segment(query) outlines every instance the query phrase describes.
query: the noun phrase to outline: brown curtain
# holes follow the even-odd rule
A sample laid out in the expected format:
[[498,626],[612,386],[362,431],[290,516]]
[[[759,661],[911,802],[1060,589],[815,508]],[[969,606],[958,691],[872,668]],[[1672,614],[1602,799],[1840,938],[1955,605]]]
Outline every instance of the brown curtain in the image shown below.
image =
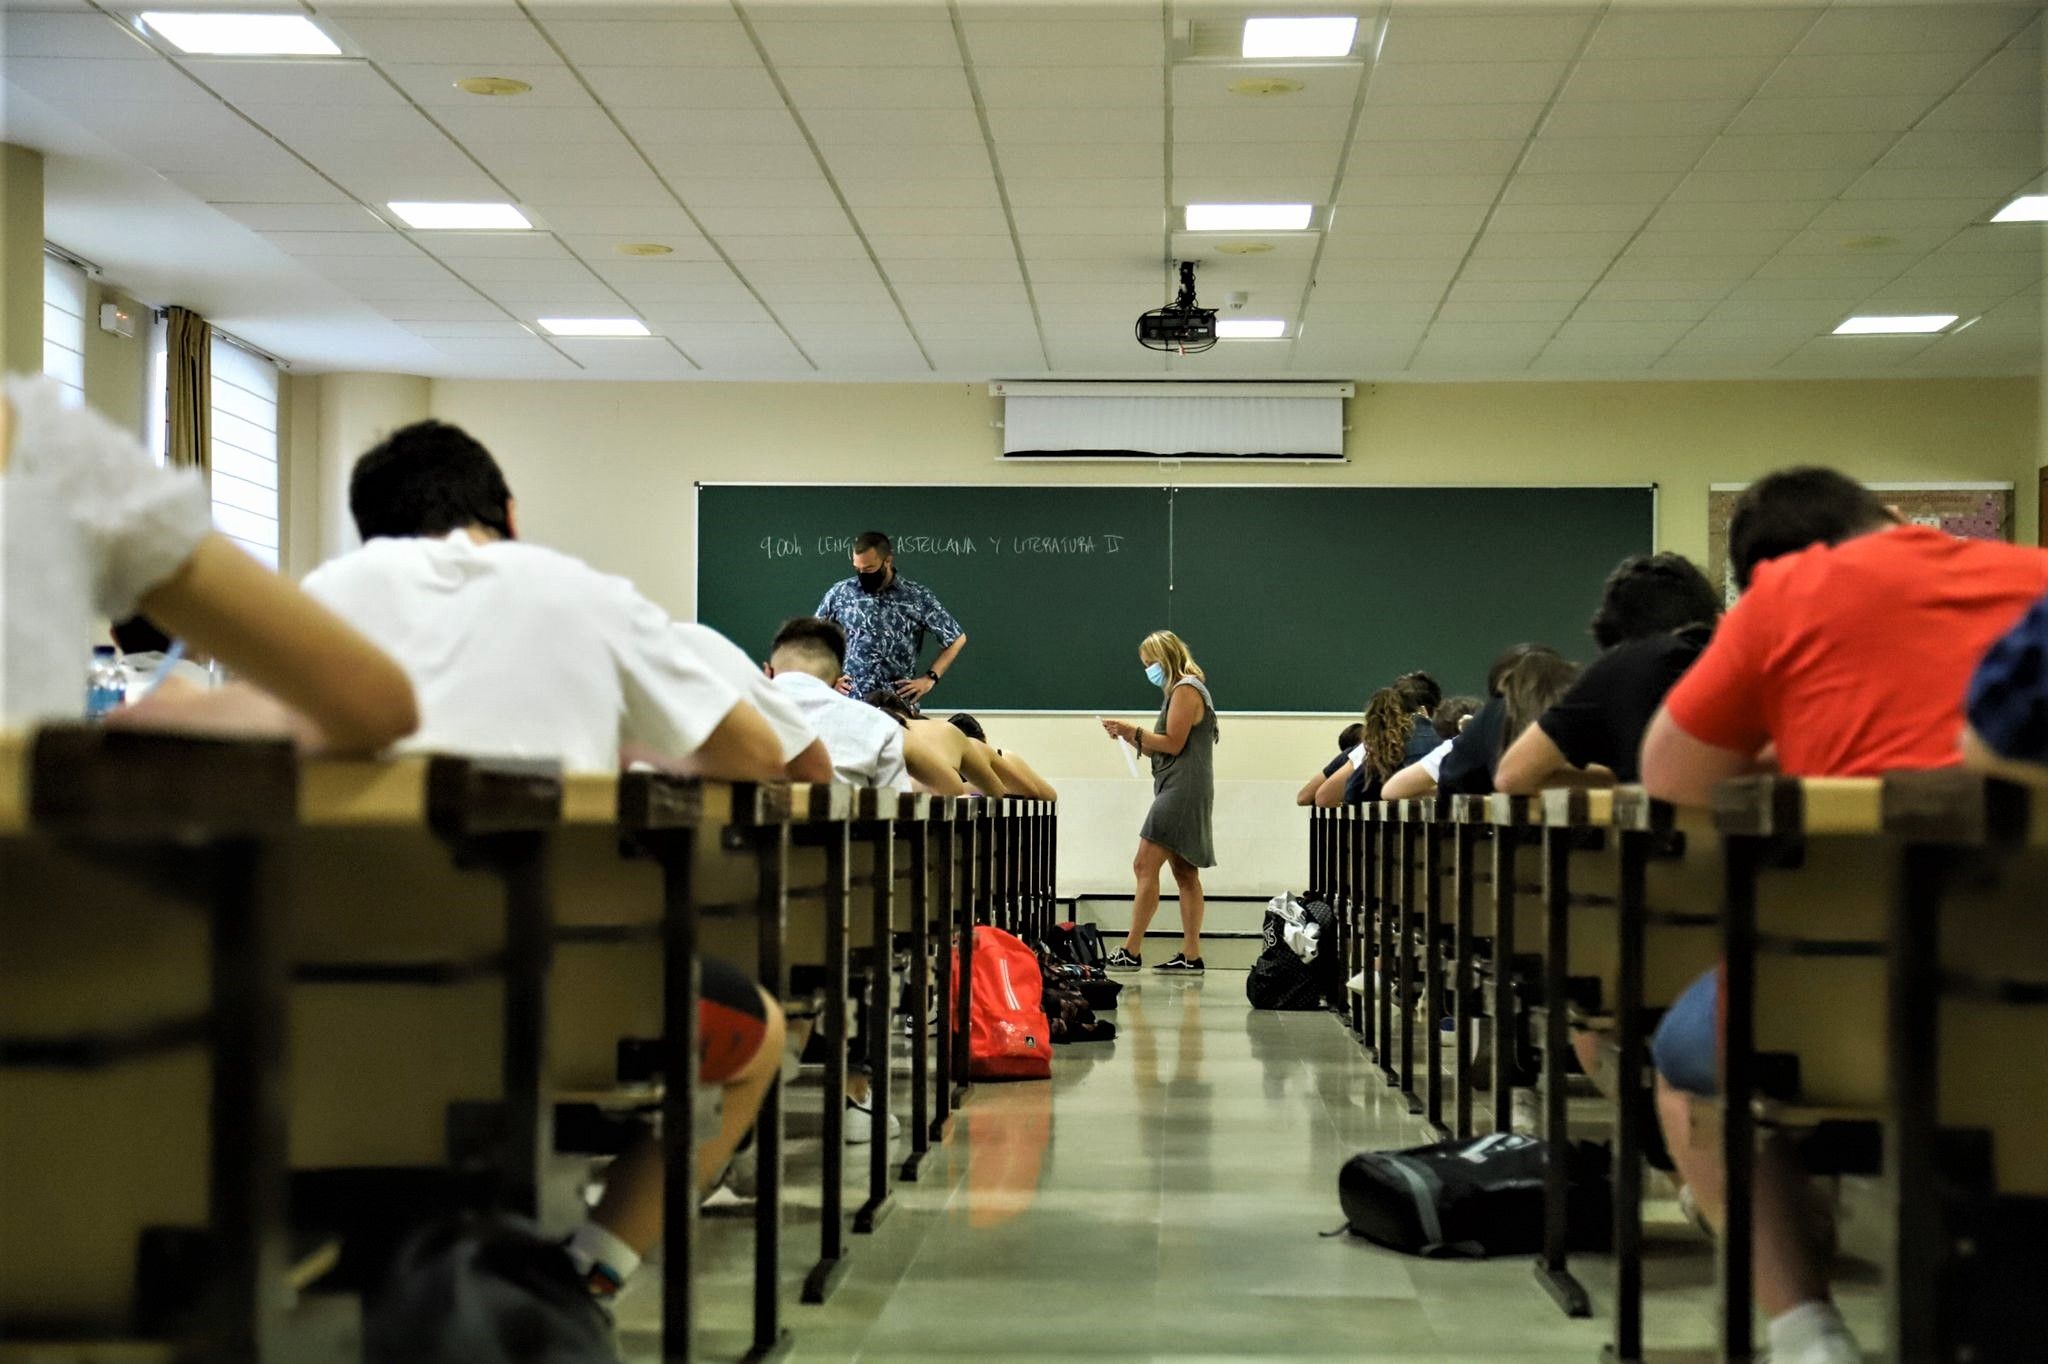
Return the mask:
[[181,306],[167,308],[167,460],[172,467],[191,467],[210,473],[211,413],[211,328],[204,318]]

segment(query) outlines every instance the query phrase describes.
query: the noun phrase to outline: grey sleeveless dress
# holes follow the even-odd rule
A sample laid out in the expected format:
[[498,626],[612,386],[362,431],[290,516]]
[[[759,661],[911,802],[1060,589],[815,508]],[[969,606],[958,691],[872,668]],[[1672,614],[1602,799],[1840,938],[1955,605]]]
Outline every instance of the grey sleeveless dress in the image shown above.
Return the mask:
[[[1191,730],[1180,754],[1150,754],[1156,796],[1140,831],[1143,838],[1164,847],[1200,869],[1216,865],[1212,835],[1214,796],[1214,748],[1220,732],[1212,697],[1203,681],[1189,677],[1176,681],[1174,691],[1183,686],[1195,688],[1204,703],[1204,713]],[[1165,735],[1171,692],[1159,711],[1152,733]]]

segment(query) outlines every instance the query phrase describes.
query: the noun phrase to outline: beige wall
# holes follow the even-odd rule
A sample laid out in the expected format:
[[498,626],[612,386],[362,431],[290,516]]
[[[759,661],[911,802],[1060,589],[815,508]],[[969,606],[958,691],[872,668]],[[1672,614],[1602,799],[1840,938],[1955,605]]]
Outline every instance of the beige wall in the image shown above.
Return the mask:
[[[89,281],[87,290],[84,355],[86,403],[123,429],[140,434],[147,416],[150,363],[151,308],[99,281]],[[135,336],[124,338],[100,329],[99,312],[104,303],[119,303],[135,318]]]
[[39,152],[10,144],[0,144],[0,373],[40,373],[42,365],[43,160]]
[[[1997,480],[2017,483],[2020,538],[2034,537],[2038,388],[2033,378],[1985,381],[1382,385],[1364,388],[1350,406],[1350,462],[1344,466],[1162,470],[1145,464],[1068,467],[999,464],[998,406],[982,385],[500,383],[336,374],[320,382],[317,442],[294,442],[295,458],[317,460],[323,555],[348,546],[345,481],[353,457],[391,427],[429,415],[462,424],[495,450],[519,499],[523,534],[629,576],[678,615],[695,609],[694,482],[709,481],[1046,483],[1212,482],[1454,484],[1659,483],[1660,544],[1704,559],[1707,485],[1746,480],[1786,462],[1828,462],[1867,480]],[[1268,895],[1299,881],[1306,856],[1305,821],[1290,803],[1295,787],[1326,758],[1340,722],[1329,717],[1228,717],[1218,755],[1219,855],[1212,891]],[[1034,715],[991,721],[998,741],[1026,753],[1063,791],[1062,892],[1122,887],[1149,788],[1127,776],[1115,749],[1085,717]]]

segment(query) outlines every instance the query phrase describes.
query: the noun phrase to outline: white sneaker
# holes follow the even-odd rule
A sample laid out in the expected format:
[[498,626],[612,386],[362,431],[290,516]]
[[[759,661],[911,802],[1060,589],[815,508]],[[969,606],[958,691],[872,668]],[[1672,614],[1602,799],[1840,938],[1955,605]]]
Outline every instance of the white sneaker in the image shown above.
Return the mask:
[[1346,985],[1346,990],[1353,994],[1363,994],[1365,990],[1365,972],[1361,970],[1349,979]]
[[[845,1145],[865,1145],[872,1142],[874,1134],[874,1113],[871,1105],[858,1102],[849,1097],[845,1100],[846,1110],[844,1122]],[[901,1135],[901,1123],[893,1113],[888,1116],[888,1136],[892,1141]]]
[[1770,1364],[1864,1364],[1865,1356],[1853,1338],[1844,1332],[1826,1332],[1809,1342],[1802,1348],[1792,1352],[1772,1351],[1769,1356]]

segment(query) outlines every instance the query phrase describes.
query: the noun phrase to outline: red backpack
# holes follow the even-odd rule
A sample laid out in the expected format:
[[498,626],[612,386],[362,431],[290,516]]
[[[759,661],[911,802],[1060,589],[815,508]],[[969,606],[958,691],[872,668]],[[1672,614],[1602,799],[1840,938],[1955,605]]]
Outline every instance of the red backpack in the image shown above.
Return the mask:
[[1049,1079],[1052,1054],[1050,1027],[1042,1006],[1042,978],[1034,952],[1015,936],[988,924],[975,927],[969,1036],[970,1052],[969,1076],[974,1079]]

